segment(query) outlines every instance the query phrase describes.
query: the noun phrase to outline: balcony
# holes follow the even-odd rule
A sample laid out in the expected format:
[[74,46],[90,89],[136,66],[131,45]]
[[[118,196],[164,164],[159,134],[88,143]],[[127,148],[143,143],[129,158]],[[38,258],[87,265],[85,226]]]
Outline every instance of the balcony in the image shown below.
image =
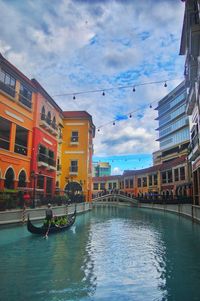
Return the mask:
[[41,115],[40,126],[44,128],[48,131],[55,136],[57,135],[58,130],[58,126],[49,119],[44,113],[41,113]]
[[0,89],[4,92],[11,96],[11,97],[15,98],[16,93],[14,87],[8,86],[10,85],[7,85],[0,81]]
[[70,166],[69,169],[69,175],[78,175],[78,166]]
[[48,156],[44,155],[46,154],[40,153],[38,155],[38,167],[48,167]]
[[194,161],[200,154],[199,136],[198,133],[192,140],[189,145],[188,148],[189,153],[188,157],[189,161]]

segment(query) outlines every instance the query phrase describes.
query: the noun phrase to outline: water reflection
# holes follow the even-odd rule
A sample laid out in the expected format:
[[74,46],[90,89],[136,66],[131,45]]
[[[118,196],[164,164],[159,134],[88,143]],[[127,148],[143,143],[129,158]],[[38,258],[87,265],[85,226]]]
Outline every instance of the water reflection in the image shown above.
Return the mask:
[[134,208],[122,208],[111,205],[106,205],[95,208],[93,212],[78,216],[76,223],[69,231],[50,236],[48,240],[32,236],[27,232],[25,227],[9,228],[0,230],[0,250],[1,260],[0,271],[1,275],[0,290],[4,300],[56,301],[73,300],[132,300],[136,301],[153,300],[173,300],[178,301],[199,300],[200,268],[200,225],[194,225],[189,221],[171,214]]

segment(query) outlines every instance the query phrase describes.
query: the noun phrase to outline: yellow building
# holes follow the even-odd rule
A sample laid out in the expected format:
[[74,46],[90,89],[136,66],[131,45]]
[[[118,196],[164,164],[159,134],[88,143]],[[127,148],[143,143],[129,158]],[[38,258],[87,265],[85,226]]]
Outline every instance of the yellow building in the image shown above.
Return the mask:
[[63,114],[63,134],[62,151],[61,160],[62,164],[60,180],[60,188],[69,194],[71,198],[75,198],[75,200],[79,201],[83,200],[83,195],[86,201],[91,201],[92,183],[92,165],[93,143],[93,139],[95,135],[95,127],[92,120],[92,116],[85,111],[64,111]]

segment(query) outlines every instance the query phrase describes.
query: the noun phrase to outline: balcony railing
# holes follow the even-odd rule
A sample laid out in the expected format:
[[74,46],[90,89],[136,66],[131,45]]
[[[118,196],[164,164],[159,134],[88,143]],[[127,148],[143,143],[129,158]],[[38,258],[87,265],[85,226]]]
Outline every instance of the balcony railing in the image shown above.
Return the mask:
[[45,165],[48,165],[48,161],[49,157],[46,155],[42,153],[39,153],[38,156],[38,162],[42,162],[47,164]]
[[14,152],[19,154],[24,155],[26,156],[27,154],[27,147],[22,145],[16,144],[15,142]]
[[58,125],[49,118],[48,117],[48,116],[43,113],[41,113],[41,118],[40,125],[42,126],[52,133],[53,135],[57,135],[58,127]]
[[56,165],[56,161],[52,158],[48,157],[48,164],[51,166],[55,167]]
[[14,88],[8,85],[7,85],[0,81],[0,89],[2,90],[14,98],[15,98],[15,95],[16,93]]

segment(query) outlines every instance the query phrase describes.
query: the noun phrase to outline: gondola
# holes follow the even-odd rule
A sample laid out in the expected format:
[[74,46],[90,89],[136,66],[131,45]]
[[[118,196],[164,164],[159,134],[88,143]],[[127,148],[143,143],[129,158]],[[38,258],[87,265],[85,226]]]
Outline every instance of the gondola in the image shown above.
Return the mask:
[[29,215],[28,214],[27,226],[27,230],[33,234],[46,235],[48,231],[48,235],[52,233],[55,233],[64,231],[70,228],[74,223],[76,219],[76,208],[73,214],[68,216],[68,223],[63,226],[59,226],[51,225],[50,227],[46,226],[37,227],[33,225],[30,219]]

